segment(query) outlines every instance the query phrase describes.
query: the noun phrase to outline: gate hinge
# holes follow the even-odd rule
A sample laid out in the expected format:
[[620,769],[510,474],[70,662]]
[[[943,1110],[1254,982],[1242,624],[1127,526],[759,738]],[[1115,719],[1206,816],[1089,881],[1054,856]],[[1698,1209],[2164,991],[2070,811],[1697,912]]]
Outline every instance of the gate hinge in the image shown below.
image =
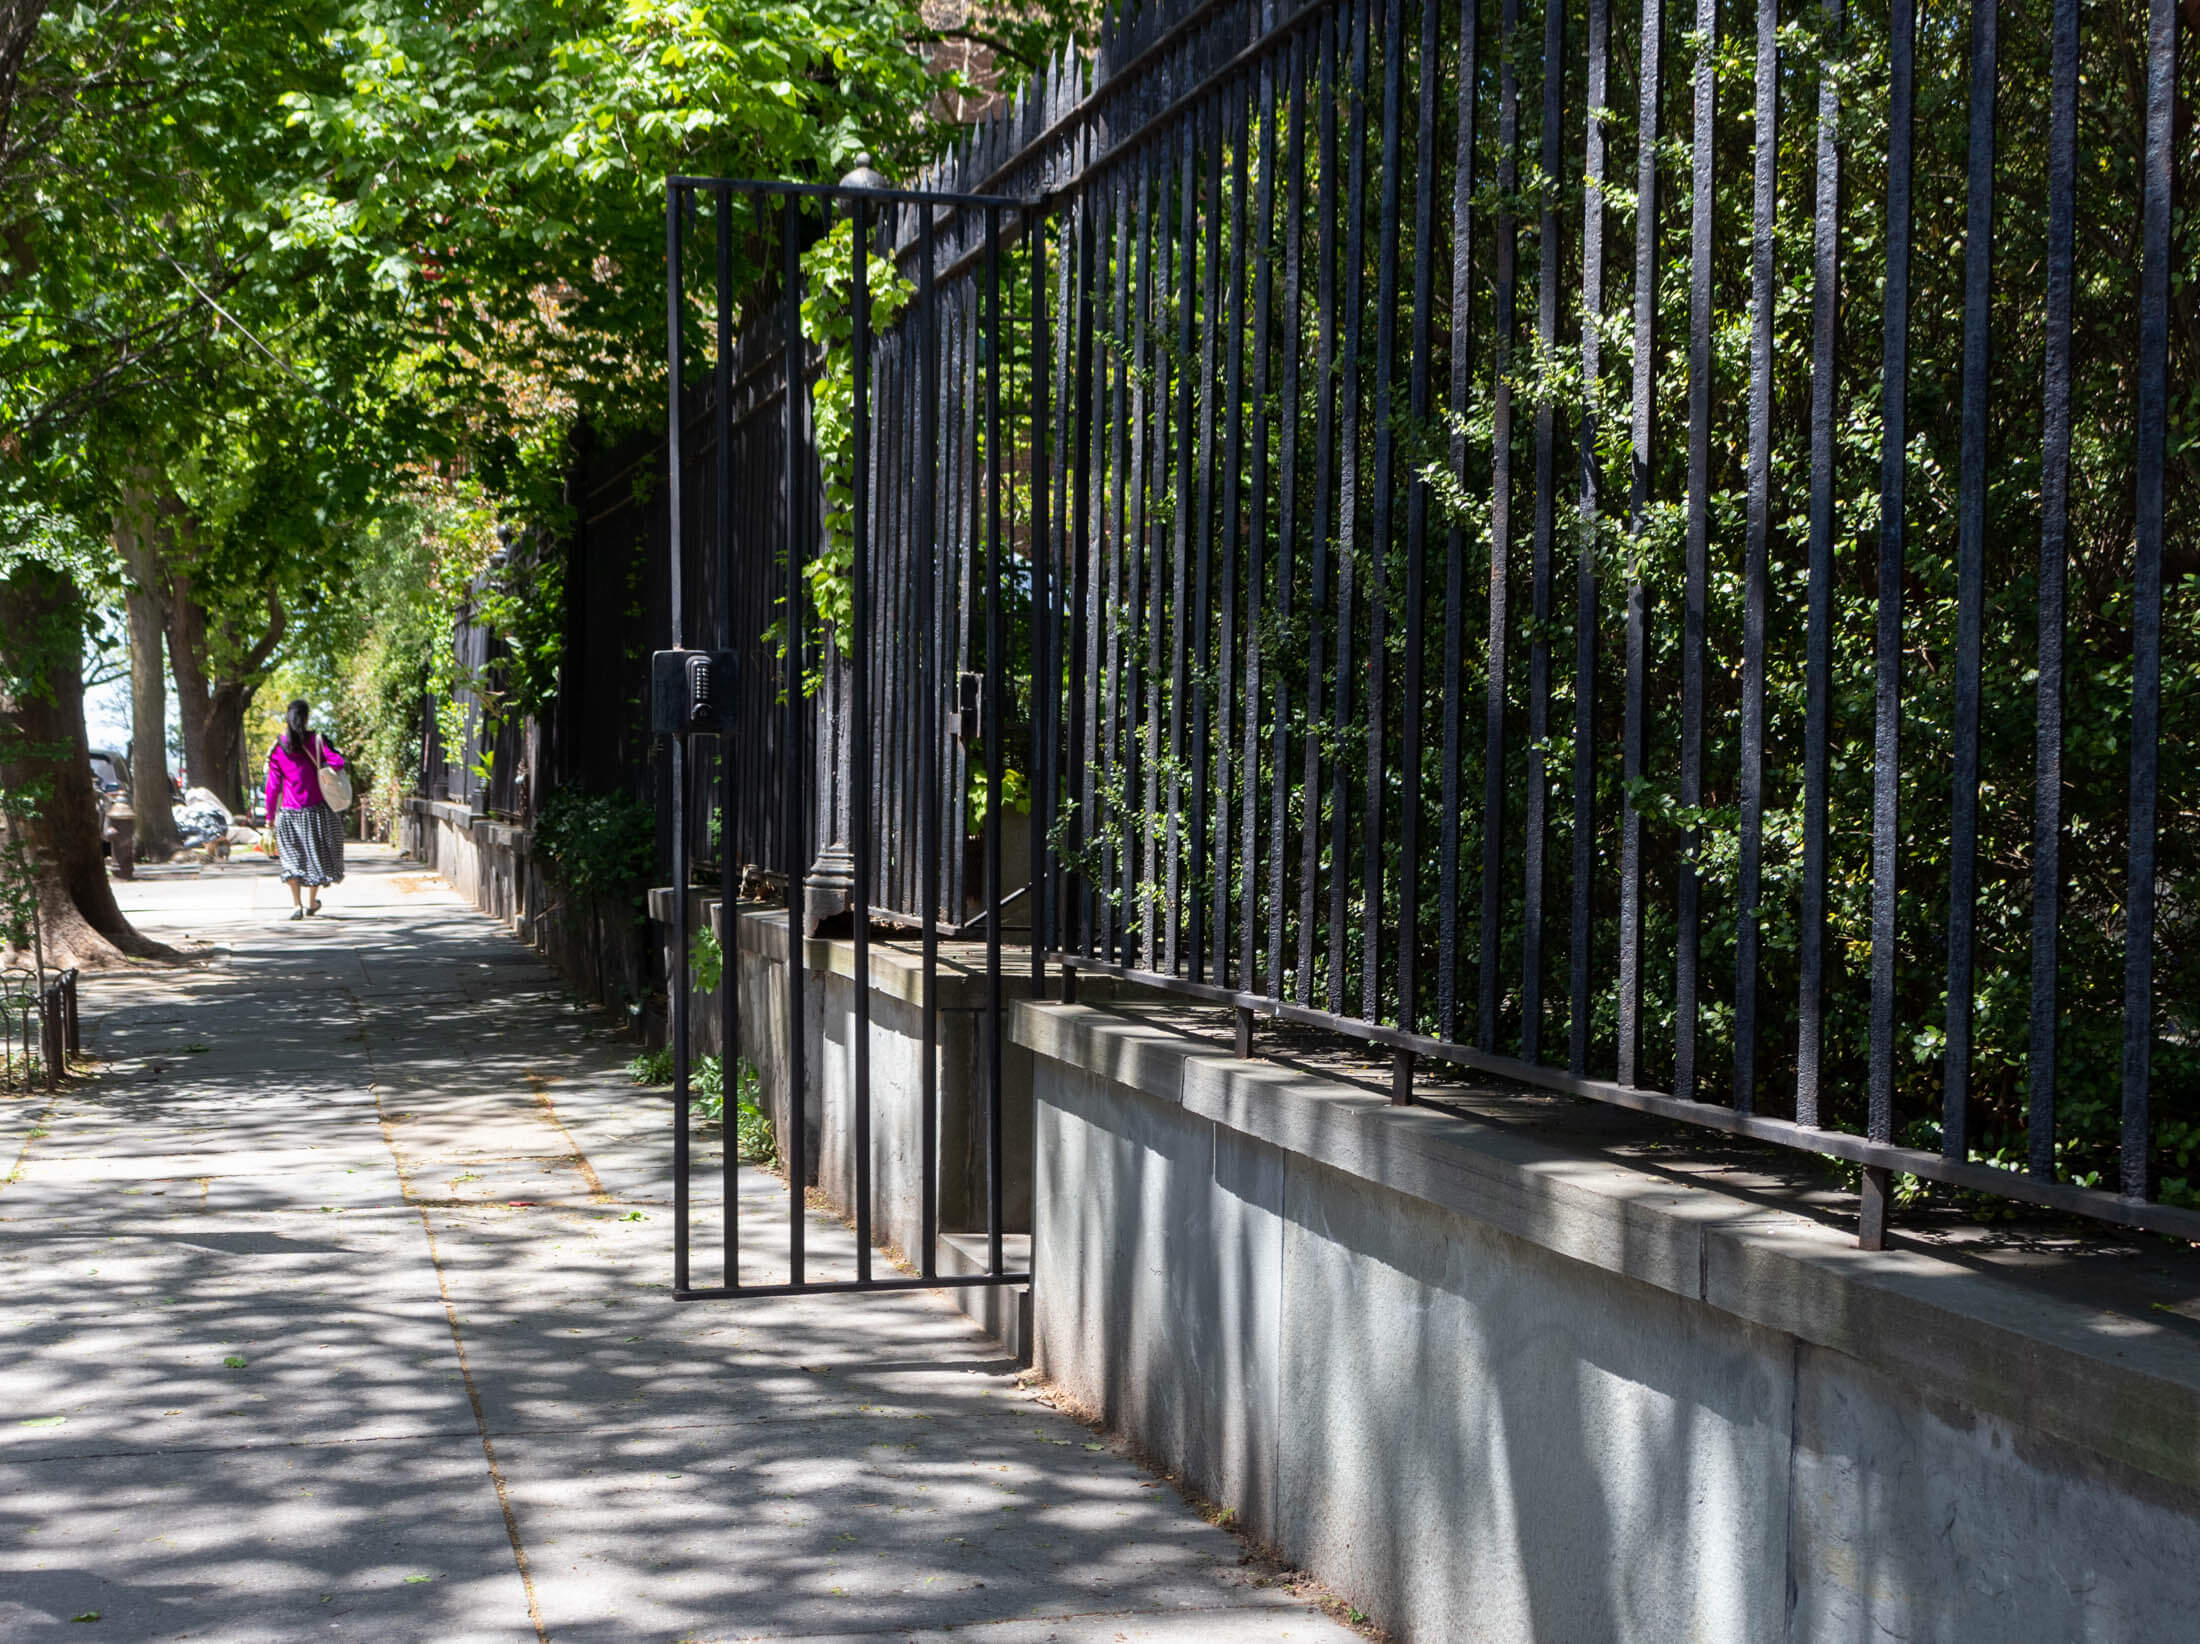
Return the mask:
[[695,733],[724,733],[733,729],[738,653],[733,651],[671,650],[653,653],[651,676],[651,731],[654,736],[684,736]]

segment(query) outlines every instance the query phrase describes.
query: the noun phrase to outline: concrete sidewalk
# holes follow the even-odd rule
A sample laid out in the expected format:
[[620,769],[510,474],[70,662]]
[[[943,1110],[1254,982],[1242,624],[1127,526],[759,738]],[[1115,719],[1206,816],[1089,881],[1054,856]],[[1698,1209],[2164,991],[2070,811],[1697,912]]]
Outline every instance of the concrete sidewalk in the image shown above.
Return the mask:
[[[972,1639],[1004,1644],[1347,1639],[1353,1635],[1243,1564],[1244,1549],[1156,1480],[1020,1387],[996,1348],[934,1294],[676,1305],[669,1297],[670,1186],[665,1104],[618,1071],[629,1053],[502,929],[387,852],[361,849],[323,919],[295,924],[266,863],[163,872],[117,888],[141,929],[212,946],[201,967],[86,980],[83,1010],[101,1077],[49,1098],[0,1097],[0,1372],[0,1644],[37,1638],[284,1640]],[[697,1150],[699,1195],[718,1174],[711,1150]]]

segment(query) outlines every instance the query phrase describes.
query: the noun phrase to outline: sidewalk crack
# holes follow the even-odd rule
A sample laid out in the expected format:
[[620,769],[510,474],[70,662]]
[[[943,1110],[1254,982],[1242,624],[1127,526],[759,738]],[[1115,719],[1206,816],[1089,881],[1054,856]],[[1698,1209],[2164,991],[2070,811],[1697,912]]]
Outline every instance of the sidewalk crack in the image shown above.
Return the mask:
[[509,1488],[486,1421],[484,1404],[468,1358],[463,1330],[453,1302],[429,1207],[414,1193],[410,1171],[397,1144],[375,1072],[372,1043],[366,1033],[366,1013],[356,991],[344,989],[360,1021],[362,1049],[368,1064],[368,1089],[373,1097],[381,1136],[390,1153],[402,1196],[419,1217],[468,1400],[524,1591],[529,1618],[540,1644],[551,1644]]

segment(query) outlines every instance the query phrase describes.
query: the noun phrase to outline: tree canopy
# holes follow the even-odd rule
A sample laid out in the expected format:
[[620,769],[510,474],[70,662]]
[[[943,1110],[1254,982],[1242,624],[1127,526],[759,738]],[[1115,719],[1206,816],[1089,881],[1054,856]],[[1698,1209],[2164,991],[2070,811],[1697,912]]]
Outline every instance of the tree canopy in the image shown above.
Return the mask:
[[[287,662],[390,667],[403,676],[349,691],[361,708],[425,684],[417,645],[363,641],[358,602],[392,597],[391,566],[446,620],[496,515],[554,522],[567,441],[583,418],[612,434],[653,413],[660,346],[663,177],[683,171],[833,179],[863,158],[914,167],[938,141],[942,77],[920,49],[931,34],[912,5],[861,0],[508,0],[420,5],[383,0],[9,0],[0,10],[0,506],[8,564],[61,580],[34,602],[0,581],[0,613],[80,625],[98,605],[132,602],[133,634],[164,639],[194,776],[239,795],[245,715],[262,682]],[[47,793],[77,755],[15,735],[0,753],[0,788]]]

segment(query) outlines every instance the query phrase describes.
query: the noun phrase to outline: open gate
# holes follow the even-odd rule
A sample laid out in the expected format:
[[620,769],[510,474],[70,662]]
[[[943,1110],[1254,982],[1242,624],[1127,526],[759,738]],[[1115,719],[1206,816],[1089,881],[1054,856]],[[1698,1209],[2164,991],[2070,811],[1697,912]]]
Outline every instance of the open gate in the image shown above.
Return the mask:
[[[674,897],[670,994],[674,1060],[675,1296],[704,1299],[1025,1282],[1004,1260],[1003,912],[1032,898],[1004,885],[1011,677],[1036,679],[1046,637],[1028,613],[1043,606],[1047,487],[1026,482],[1048,464],[1016,460],[1044,430],[1046,327],[1043,246],[1009,246],[1027,203],[1006,198],[897,190],[859,174],[843,187],[674,177],[667,186],[670,647],[652,658],[652,723],[668,753],[673,884],[689,887],[702,856],[718,864],[723,1130],[716,1257],[697,1278],[692,975],[699,895]],[[896,1265],[876,1250],[873,971],[884,959],[917,978],[916,1137],[921,1173],[915,1247]],[[982,964],[973,1142],[952,1165],[980,1177],[955,1196],[984,1239],[981,1271],[941,1271],[942,964],[968,989]],[[813,969],[852,995],[848,1029],[831,1069],[849,1135],[834,1183],[853,1216],[853,1249],[815,1247],[808,1192],[821,1175],[809,1121],[825,1107],[825,1067],[812,1067]],[[743,1050],[752,1050],[777,1127],[783,1189],[737,1157],[735,1115]],[[742,926],[767,941],[773,923],[740,897],[761,878],[786,920],[777,998],[742,982]],[[1016,254],[1033,280],[1024,351],[1004,310],[1004,265]],[[847,971],[825,949],[795,950],[817,932],[846,940]]]

